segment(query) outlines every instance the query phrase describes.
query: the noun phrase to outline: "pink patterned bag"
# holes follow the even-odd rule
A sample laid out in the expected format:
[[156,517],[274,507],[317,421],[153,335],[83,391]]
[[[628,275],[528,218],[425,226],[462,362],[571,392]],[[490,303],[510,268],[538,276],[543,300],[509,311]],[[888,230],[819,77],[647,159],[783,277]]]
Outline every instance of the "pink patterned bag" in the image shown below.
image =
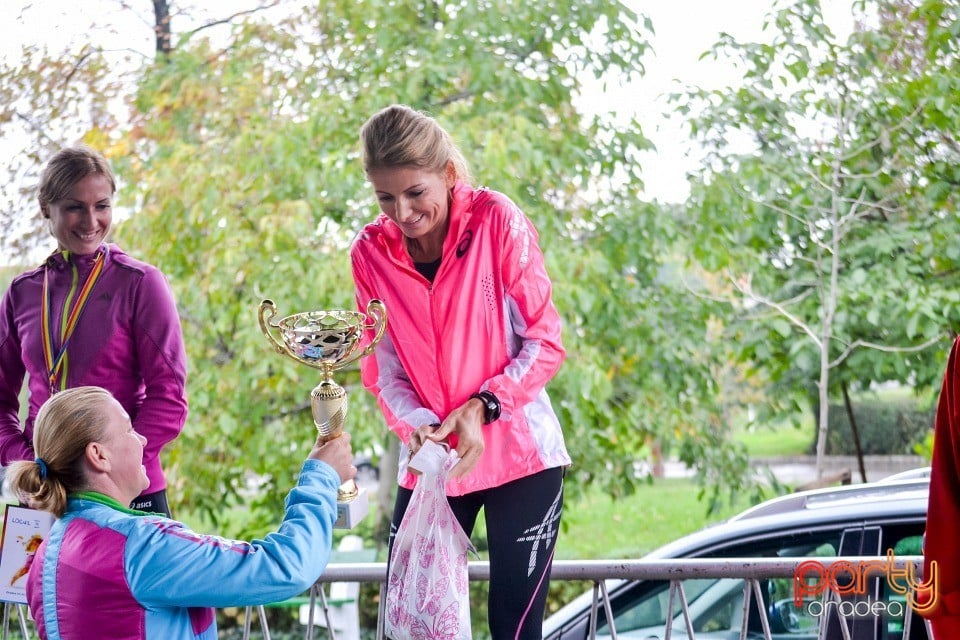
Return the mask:
[[468,582],[467,551],[474,551],[472,544],[454,516],[446,497],[445,486],[449,472],[460,458],[445,446],[427,441],[410,463],[422,472],[415,487],[409,504],[395,538],[387,580],[385,634],[393,640],[471,640],[471,633]]

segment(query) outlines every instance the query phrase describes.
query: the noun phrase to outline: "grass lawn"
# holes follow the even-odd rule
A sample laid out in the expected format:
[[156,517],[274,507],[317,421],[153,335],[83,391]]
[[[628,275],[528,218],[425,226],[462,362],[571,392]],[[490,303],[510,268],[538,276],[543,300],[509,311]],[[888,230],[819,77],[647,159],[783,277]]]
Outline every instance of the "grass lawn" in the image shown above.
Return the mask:
[[707,515],[707,504],[696,499],[700,490],[693,480],[677,478],[657,479],[652,484],[640,486],[636,494],[612,500],[608,495],[598,492],[588,492],[581,501],[564,504],[563,525],[558,542],[557,555],[558,559],[585,559],[636,558],[672,540],[727,518],[749,506],[746,501],[734,507],[726,507],[719,513]]
[[[636,558],[670,541],[714,523],[724,520],[749,506],[745,499],[733,507],[725,505],[719,513],[707,515],[707,503],[697,499],[700,489],[691,478],[664,478],[655,480],[652,484],[641,483],[633,495],[620,497],[615,500],[599,490],[588,489],[576,502],[568,498],[565,503],[557,551],[557,559],[599,559]],[[179,511],[177,516],[200,532],[217,532],[218,528],[196,513]],[[482,542],[486,534],[482,514],[473,534],[474,542],[480,542],[480,558],[486,559],[485,546]],[[238,519],[243,517],[244,509],[235,508],[225,517]],[[376,507],[371,503],[371,512],[365,520],[372,521]],[[367,537],[361,526],[361,531],[351,531]],[[373,547],[374,541],[367,539],[366,544]]]
[[752,457],[774,457],[807,455],[814,441],[814,434],[808,429],[798,428],[788,424],[773,427],[763,426],[739,430],[735,435],[735,441],[745,444],[748,454]]

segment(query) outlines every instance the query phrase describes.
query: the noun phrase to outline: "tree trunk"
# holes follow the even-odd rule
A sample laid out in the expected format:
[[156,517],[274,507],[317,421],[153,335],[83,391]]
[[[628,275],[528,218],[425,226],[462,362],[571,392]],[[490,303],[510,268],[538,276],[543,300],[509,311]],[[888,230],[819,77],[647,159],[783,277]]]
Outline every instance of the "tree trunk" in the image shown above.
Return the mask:
[[851,428],[853,440],[855,447],[858,465],[861,476],[862,482],[868,482],[865,468],[865,464],[857,425],[848,391],[847,382],[842,383],[842,389],[846,411]]
[[156,48],[157,58],[167,57],[172,52],[172,36],[169,11],[169,4],[168,0],[153,0],[155,19]]
[[827,394],[826,377],[825,372],[822,372],[821,381],[819,385],[819,402],[818,433],[816,451],[816,475],[817,479],[822,479],[824,471],[824,463],[828,426],[829,399]]
[[820,376],[817,384],[819,401],[818,432],[816,454],[816,479],[823,479],[828,426],[829,406],[829,375],[830,371],[829,358],[830,323],[832,315],[829,311],[824,320],[824,325],[821,332],[820,349]]
[[397,482],[400,440],[391,432],[385,436],[386,446],[380,460],[378,478],[378,488],[376,497],[377,511],[377,521],[374,527],[376,542],[377,546],[385,545],[389,537],[391,523],[393,518],[394,498]]

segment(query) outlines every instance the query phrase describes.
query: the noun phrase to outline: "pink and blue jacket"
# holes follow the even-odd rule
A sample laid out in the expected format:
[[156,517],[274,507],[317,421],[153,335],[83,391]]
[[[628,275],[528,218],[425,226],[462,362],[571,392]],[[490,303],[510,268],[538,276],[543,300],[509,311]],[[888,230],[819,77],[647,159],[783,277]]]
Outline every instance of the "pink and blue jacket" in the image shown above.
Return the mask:
[[[383,300],[387,311],[387,331],[371,357],[360,359],[364,386],[376,396],[389,428],[405,443],[418,426],[439,422],[478,391],[489,390],[502,402],[501,418],[484,427],[485,451],[475,468],[464,477],[447,481],[447,495],[456,496],[500,485],[547,469],[570,464],[561,428],[544,387],[563,363],[565,354],[561,341],[561,319],[551,300],[552,289],[534,227],[513,202],[498,192],[459,183],[453,189],[448,233],[444,243],[441,264],[432,284],[417,271],[405,247],[401,229],[383,214],[364,228],[352,244],[351,255],[358,307],[363,311],[371,297]],[[408,451],[402,447],[398,481],[406,488],[415,487],[415,476],[407,471]]]
[[330,559],[339,477],[331,466],[310,458],[303,465],[297,484],[287,497],[284,518],[278,530],[253,543],[194,533],[181,523],[157,515],[134,512],[102,494],[85,493],[69,498],[66,514],[57,521],[38,550],[28,574],[26,588],[28,604],[41,640],[214,640],[218,636],[213,608],[267,604],[284,600],[307,591],[319,577]]
[[[150,484],[145,495],[164,489],[166,484],[159,457],[162,448],[180,434],[188,413],[186,394],[186,359],[181,327],[173,296],[164,275],[155,267],[132,258],[115,245],[110,245],[104,269],[94,288],[70,340],[65,363],[66,387],[94,385],[108,389],[126,410],[136,431],[148,439],[143,458]],[[33,459],[32,438],[35,415],[50,395],[41,328],[41,305],[45,269],[49,271],[52,330],[59,337],[65,304],[69,305],[91,271],[95,255],[70,257],[55,251],[41,267],[16,276],[0,301],[0,464]],[[29,409],[21,429],[19,398],[25,375],[29,374]]]

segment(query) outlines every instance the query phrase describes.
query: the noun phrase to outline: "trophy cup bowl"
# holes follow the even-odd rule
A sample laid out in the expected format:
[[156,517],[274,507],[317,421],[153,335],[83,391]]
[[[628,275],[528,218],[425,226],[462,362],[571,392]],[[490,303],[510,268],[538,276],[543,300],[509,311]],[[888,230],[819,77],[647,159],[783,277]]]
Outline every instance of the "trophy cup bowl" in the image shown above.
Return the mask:
[[[381,301],[375,299],[369,300],[366,313],[344,310],[329,310],[301,312],[274,321],[278,309],[271,299],[261,301],[259,309],[259,319],[261,330],[277,352],[305,365],[321,370],[323,379],[311,392],[311,410],[320,441],[327,442],[341,436],[345,425],[347,408],[347,396],[345,390],[333,380],[332,373],[371,353],[382,337],[386,326],[386,309]],[[367,511],[366,505],[354,504],[361,493],[354,480],[342,484],[338,492],[338,517],[335,526],[339,528],[351,528]],[[365,348],[359,349],[365,331],[373,331],[373,336]]]
[[345,361],[350,362],[366,324],[366,316],[358,312],[339,310],[315,311],[295,314],[284,318],[274,325],[278,328],[282,339],[290,354],[294,354],[301,359],[314,362],[328,363],[332,366]]

